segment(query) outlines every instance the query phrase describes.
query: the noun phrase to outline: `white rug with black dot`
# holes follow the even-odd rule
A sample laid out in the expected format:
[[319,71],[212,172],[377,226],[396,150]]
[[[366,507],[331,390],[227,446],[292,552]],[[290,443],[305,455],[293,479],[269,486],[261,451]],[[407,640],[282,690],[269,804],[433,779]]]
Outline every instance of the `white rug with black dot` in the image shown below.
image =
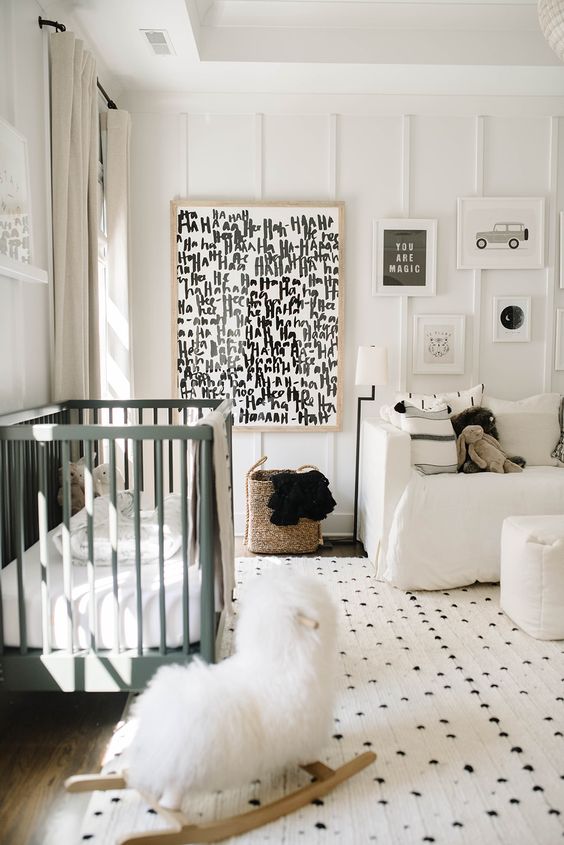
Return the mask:
[[[321,800],[296,813],[230,842],[249,843],[341,843],[347,845],[376,842],[397,845],[420,843],[507,845],[550,845],[564,840],[564,642],[538,642],[519,630],[499,609],[499,587],[485,584],[439,592],[404,593],[374,579],[372,566],[363,558],[241,558],[237,562],[239,586],[261,569],[284,565],[320,576],[327,584],[340,608],[338,696],[334,735],[322,759],[333,768],[370,747],[379,755],[374,764]],[[108,845],[130,832],[155,829],[163,825],[133,791],[94,793],[80,831],[81,840]],[[183,810],[196,822],[245,811],[276,798],[306,782],[297,769],[238,790],[188,801]],[[128,742],[127,724],[116,734],[111,753]],[[233,633],[227,629],[223,649],[228,655]]]

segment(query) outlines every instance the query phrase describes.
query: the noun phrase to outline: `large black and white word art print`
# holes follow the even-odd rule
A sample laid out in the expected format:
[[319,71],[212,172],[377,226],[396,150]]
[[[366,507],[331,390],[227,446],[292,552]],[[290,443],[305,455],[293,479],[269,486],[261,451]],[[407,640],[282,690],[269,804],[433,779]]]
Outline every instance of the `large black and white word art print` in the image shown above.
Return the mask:
[[387,219],[374,222],[374,267],[373,290],[375,294],[422,296],[435,294],[436,285],[436,220]]
[[340,383],[343,294],[341,278],[344,230],[344,204],[203,202],[183,201],[172,203],[174,285],[173,306],[175,313],[174,364],[179,395],[183,398],[233,397],[235,425],[261,429],[336,430],[340,427]]

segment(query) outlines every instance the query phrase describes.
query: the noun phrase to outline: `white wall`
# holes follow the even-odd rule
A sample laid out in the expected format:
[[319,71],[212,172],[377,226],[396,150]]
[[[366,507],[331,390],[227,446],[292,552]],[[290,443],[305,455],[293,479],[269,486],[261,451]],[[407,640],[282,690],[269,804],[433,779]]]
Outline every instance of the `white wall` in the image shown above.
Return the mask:
[[[236,512],[239,531],[244,523],[244,473],[263,452],[273,467],[315,463],[329,478],[339,508],[326,522],[327,533],[350,532],[352,523],[356,398],[353,375],[357,345],[375,343],[390,347],[391,386],[377,391],[379,403],[392,400],[394,389],[405,386],[413,390],[457,389],[483,380],[490,394],[511,398],[551,389],[564,392],[564,374],[553,372],[555,307],[564,307],[564,295],[554,271],[558,250],[556,217],[564,201],[564,126],[558,115],[564,115],[564,98],[404,97],[209,95],[156,97],[131,94],[128,105],[133,114],[132,165],[135,392],[139,396],[168,395],[171,383],[171,344],[169,200],[179,198],[343,199],[346,203],[344,422],[342,433],[236,433],[235,446]],[[464,271],[456,269],[456,197],[480,195],[543,196],[547,198],[547,254],[552,265],[544,271]],[[438,280],[436,297],[409,300],[371,295],[373,219],[407,215],[438,219]],[[465,374],[460,376],[415,376],[411,374],[411,326],[414,313],[461,313],[467,316]],[[532,342],[492,344],[492,296],[502,294],[526,294],[532,297]],[[378,408],[364,404],[365,415],[374,415]]]
[[[44,37],[36,22],[42,11],[36,0],[3,0],[0,4],[0,116],[14,126],[27,140],[29,162],[33,244],[33,264],[46,270],[48,263],[48,239],[50,235],[47,199],[47,164],[44,102],[45,88]],[[9,278],[0,274],[0,412],[43,404],[50,399],[50,326],[48,285]]]

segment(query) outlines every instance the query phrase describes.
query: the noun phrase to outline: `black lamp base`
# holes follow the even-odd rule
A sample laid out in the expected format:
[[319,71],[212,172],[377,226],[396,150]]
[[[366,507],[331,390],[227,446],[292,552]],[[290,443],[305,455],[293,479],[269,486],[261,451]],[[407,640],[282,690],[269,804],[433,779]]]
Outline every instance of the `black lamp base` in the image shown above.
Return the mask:
[[354,508],[353,535],[353,541],[357,542],[358,514],[358,499],[359,477],[359,460],[360,432],[362,408],[361,403],[364,401],[373,401],[375,398],[375,387],[373,384],[371,396],[358,397],[357,414],[356,441],[355,479]]

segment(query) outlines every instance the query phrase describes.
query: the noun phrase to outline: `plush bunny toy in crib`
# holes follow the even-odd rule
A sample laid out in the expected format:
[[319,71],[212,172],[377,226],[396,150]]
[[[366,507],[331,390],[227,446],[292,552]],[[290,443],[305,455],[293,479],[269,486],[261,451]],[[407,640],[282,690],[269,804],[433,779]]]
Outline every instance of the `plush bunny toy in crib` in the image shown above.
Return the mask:
[[178,808],[185,794],[193,790],[218,790],[260,778],[265,772],[315,760],[331,735],[333,725],[334,669],[336,650],[336,609],[325,587],[316,579],[285,569],[257,576],[245,589],[236,632],[236,654],[218,664],[209,666],[198,660],[186,666],[175,665],[161,668],[134,706],[139,725],[128,754],[128,785],[151,794],[163,807]]

